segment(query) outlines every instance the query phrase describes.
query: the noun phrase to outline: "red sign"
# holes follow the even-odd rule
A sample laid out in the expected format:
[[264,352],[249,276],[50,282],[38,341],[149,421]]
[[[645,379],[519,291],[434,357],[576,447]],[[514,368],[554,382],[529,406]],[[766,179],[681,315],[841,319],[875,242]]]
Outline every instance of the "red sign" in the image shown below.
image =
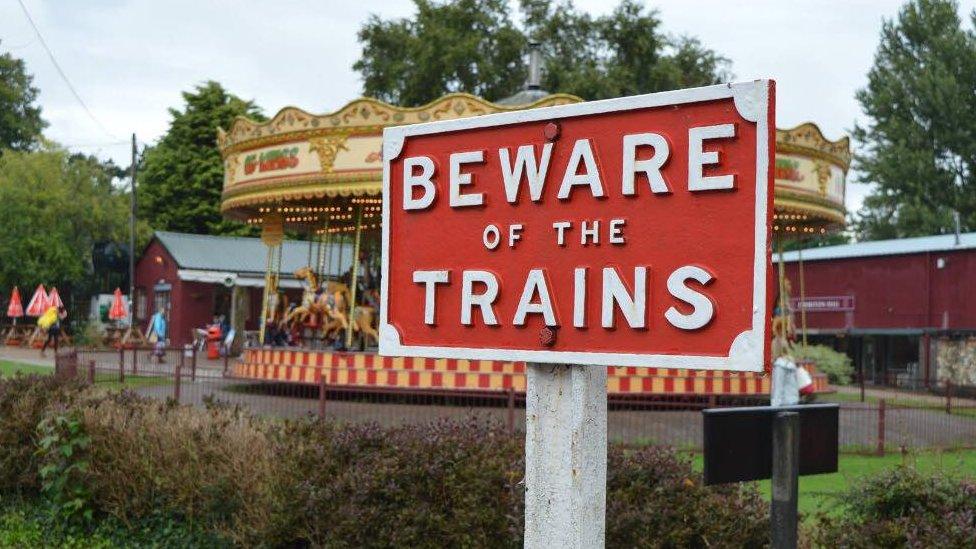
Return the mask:
[[382,305],[380,327],[381,355],[761,371],[768,353],[769,235],[774,147],[774,83],[755,81],[385,129]]

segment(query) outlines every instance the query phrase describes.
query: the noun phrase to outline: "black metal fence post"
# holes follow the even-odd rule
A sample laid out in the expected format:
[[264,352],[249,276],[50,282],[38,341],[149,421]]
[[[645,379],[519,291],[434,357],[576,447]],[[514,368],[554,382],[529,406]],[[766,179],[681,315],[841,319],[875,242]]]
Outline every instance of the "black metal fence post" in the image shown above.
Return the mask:
[[773,442],[771,521],[771,545],[773,549],[793,549],[797,548],[799,454],[800,418],[798,412],[778,412],[773,421]]
[[951,414],[952,384],[951,380],[947,380],[946,385],[946,414]]
[[185,353],[181,352],[179,355],[179,359],[176,364],[174,370],[174,400],[178,403],[180,402],[181,390],[181,372],[185,357]]
[[884,456],[885,452],[885,437],[886,403],[885,399],[879,399],[878,414],[878,423],[877,446],[876,452],[878,456]]
[[138,350],[137,346],[133,346],[132,351],[132,373],[135,374],[137,373],[137,366],[138,360],[137,358],[138,354]]
[[125,371],[124,367],[125,359],[124,347],[120,346],[119,351],[119,383],[124,385],[125,379]]
[[196,381],[197,357],[197,352],[195,346],[192,351],[191,362],[191,381],[194,382]]
[[515,433],[515,393],[514,388],[508,388],[507,413],[507,424],[510,435]]
[[320,419],[325,419],[326,415],[327,393],[326,395],[327,381],[327,377],[325,371],[320,371],[320,373],[318,403],[318,415]]

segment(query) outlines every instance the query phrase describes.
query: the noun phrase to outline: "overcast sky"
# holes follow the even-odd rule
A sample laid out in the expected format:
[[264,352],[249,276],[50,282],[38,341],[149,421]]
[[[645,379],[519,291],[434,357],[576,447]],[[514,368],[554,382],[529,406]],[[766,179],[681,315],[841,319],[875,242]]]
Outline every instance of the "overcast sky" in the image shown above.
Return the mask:
[[[166,129],[169,119],[168,108],[181,105],[180,92],[208,79],[217,80],[235,94],[254,100],[270,115],[289,104],[315,112],[332,111],[360,95],[361,83],[351,68],[360,51],[355,32],[371,13],[393,18],[412,14],[411,0],[319,1],[96,0],[24,1],[60,65],[99,123],[92,120],[64,84],[23,14],[17,0],[0,0],[0,50],[25,59],[38,87],[48,136],[77,150],[114,158],[121,166],[129,165],[127,140],[134,131],[142,143],[153,143]],[[861,114],[853,94],[863,85],[876,48],[882,19],[894,17],[902,2],[881,0],[663,0],[647,3],[660,11],[666,33],[693,35],[732,61],[732,69],[739,81],[769,76],[777,81],[777,125],[783,128],[814,120],[830,139],[840,138]],[[595,14],[609,11],[615,3],[596,0],[577,0],[576,5]],[[847,208],[857,210],[865,192],[865,186],[849,185]],[[967,20],[976,0],[960,2]]]

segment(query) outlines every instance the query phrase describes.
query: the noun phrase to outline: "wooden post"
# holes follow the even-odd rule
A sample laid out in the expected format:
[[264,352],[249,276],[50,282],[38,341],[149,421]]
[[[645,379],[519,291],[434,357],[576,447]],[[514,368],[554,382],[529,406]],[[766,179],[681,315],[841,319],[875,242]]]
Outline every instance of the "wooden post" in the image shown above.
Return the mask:
[[124,362],[125,359],[124,354],[124,347],[120,346],[119,351],[119,383],[123,385],[125,381]]
[[90,384],[94,384],[96,378],[95,361],[90,359],[88,366],[88,381]]
[[137,373],[137,362],[138,350],[136,346],[133,346],[132,351],[132,373],[135,374]]
[[878,416],[878,423],[877,446],[876,452],[878,456],[884,456],[885,452],[885,426],[886,404],[885,399],[879,399]]
[[607,437],[607,369],[601,366],[556,365],[528,363],[526,367],[527,381],[526,408],[525,549],[549,549],[553,547],[603,547],[605,542]]
[[773,549],[795,549],[797,545],[797,532],[799,457],[800,418],[798,412],[780,412],[775,415],[773,427],[772,497],[771,508],[771,545]]
[[361,243],[362,221],[362,212],[363,208],[361,204],[357,206],[354,247],[353,251],[350,286],[350,304],[347,330],[346,337],[346,349],[351,348],[352,344],[357,301],[359,259],[359,255]]

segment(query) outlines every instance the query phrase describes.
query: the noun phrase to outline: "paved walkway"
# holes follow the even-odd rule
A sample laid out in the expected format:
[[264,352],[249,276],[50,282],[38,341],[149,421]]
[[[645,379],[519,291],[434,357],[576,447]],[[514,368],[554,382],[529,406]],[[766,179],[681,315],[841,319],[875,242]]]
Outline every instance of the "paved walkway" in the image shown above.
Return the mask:
[[49,350],[46,357],[41,356],[39,350],[17,347],[0,346],[0,360],[6,360],[42,366],[54,367],[54,352]]

